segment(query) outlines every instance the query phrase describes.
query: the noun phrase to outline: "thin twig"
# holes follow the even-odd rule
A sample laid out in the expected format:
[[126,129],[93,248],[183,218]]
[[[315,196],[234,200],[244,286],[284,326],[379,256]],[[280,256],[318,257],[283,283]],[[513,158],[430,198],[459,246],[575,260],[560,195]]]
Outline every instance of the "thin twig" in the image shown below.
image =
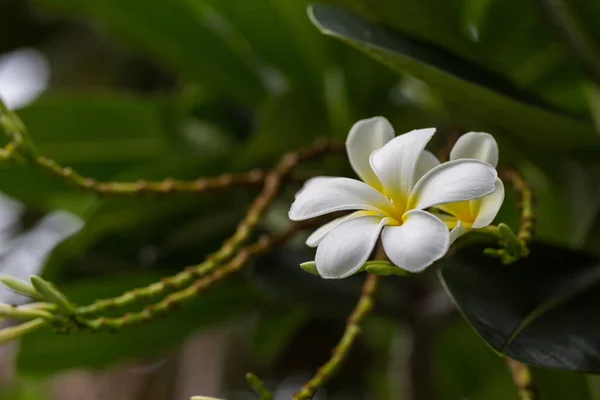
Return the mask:
[[253,258],[269,251],[287,240],[300,230],[312,225],[314,222],[305,222],[295,224],[272,236],[264,235],[255,243],[240,250],[236,256],[226,264],[209,274],[198,279],[186,288],[168,295],[165,299],[145,307],[141,312],[128,313],[121,317],[111,318],[102,317],[85,322],[85,325],[93,330],[111,329],[116,330],[148,321],[194,298],[200,293],[209,289],[225,279],[238,272]]
[[518,361],[506,357],[506,363],[511,373],[515,386],[517,389],[520,400],[539,400],[539,393],[536,387],[530,370],[528,366]]
[[280,163],[265,177],[263,190],[255,199],[244,218],[239,224],[236,231],[223,245],[217,252],[207,258],[203,263],[188,267],[183,271],[175,275],[141,288],[134,289],[114,298],[99,300],[88,306],[82,307],[78,310],[78,314],[83,316],[101,312],[108,309],[125,306],[140,300],[152,298],[171,290],[178,290],[187,286],[194,280],[215,270],[235,254],[235,253],[251,235],[258,224],[262,216],[281,188],[286,176],[300,163],[337,149],[336,145],[323,141],[317,141],[313,145],[292,153],[285,155]]
[[373,296],[376,290],[379,277],[369,274],[366,279],[362,290],[362,294],[355,308],[350,316],[344,333],[339,343],[333,351],[332,356],[317,372],[311,380],[307,382],[299,392],[294,395],[293,400],[303,400],[312,399],[318,389],[326,384],[347,357],[356,339],[360,333],[360,322],[366,317],[373,307]]
[[69,167],[60,166],[55,160],[44,157],[39,157],[35,159],[37,166],[66,181],[82,189],[101,195],[118,195],[122,196],[152,194],[193,193],[198,193],[234,187],[242,187],[255,186],[261,184],[266,176],[265,172],[257,169],[241,174],[225,174],[215,177],[208,177],[191,180],[181,180],[170,178],[160,181],[139,180],[134,182],[100,182],[88,177],[84,177]]
[[521,211],[520,225],[517,234],[518,239],[522,240],[526,246],[530,243],[532,238],[535,220],[534,207],[534,198],[533,191],[527,183],[515,170],[505,168],[501,170],[502,179],[503,179],[511,183],[515,189],[519,198],[518,207]]

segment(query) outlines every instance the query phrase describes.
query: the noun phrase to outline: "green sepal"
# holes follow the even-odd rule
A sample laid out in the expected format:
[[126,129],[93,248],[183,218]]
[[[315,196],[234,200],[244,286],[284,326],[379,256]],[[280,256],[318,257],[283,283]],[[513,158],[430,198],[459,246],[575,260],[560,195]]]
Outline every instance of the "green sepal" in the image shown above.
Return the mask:
[[314,261],[306,261],[308,262],[301,263],[300,266],[305,272],[315,275],[320,276],[320,275],[316,267],[316,262]]
[[0,283],[4,284],[8,288],[15,292],[29,297],[38,300],[44,300],[43,298],[34,287],[26,282],[20,280],[8,275],[0,275]]
[[40,328],[47,323],[42,319],[35,319],[25,323],[7,328],[0,330],[0,346],[8,342],[21,337],[31,332]]
[[60,311],[67,315],[73,315],[77,312],[75,307],[62,292],[59,291],[54,285],[38,276],[33,276],[30,278],[33,286],[42,297],[47,301],[56,304]]
[[[386,276],[392,275],[403,276],[410,275],[411,273],[403,269],[396,266],[388,261],[376,260],[374,261],[368,261],[356,272],[367,272],[375,275]],[[316,261],[308,261],[299,265],[304,271],[314,275],[320,276],[316,266]]]
[[514,242],[518,240],[517,237],[513,231],[507,224],[503,223],[499,223],[498,226],[498,230],[502,238],[510,243]]
[[42,318],[46,320],[53,320],[54,318],[53,314],[43,310],[35,308],[23,308],[4,304],[0,304],[0,317],[7,318],[27,319],[31,319]]
[[387,262],[383,262],[379,261],[380,262],[367,263],[365,266],[366,273],[367,272],[374,275],[385,276],[395,275],[398,276],[406,276],[411,274],[411,273],[403,269],[392,264]]

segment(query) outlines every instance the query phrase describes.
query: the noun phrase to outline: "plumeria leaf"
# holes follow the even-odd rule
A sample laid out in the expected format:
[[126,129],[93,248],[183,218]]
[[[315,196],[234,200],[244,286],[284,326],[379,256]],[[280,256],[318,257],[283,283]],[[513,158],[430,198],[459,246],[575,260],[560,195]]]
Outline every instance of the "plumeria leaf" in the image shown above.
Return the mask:
[[600,148],[600,138],[594,135],[592,127],[588,121],[580,120],[561,113],[534,96],[517,88],[511,83],[500,76],[479,67],[456,55],[407,34],[378,25],[343,9],[327,5],[313,5],[308,12],[316,26],[325,34],[339,39],[359,49],[397,72],[408,74],[430,85],[453,116],[474,129],[502,134],[504,139],[515,142],[533,153],[543,150],[547,152],[577,152],[588,154]]
[[596,315],[600,309],[600,258],[571,250],[546,244],[534,243],[528,257],[510,265],[503,265],[500,261],[485,256],[480,246],[467,247],[460,250],[440,268],[439,275],[446,289],[465,317],[488,344],[498,352],[526,363],[556,369],[600,373],[600,327],[591,316]]

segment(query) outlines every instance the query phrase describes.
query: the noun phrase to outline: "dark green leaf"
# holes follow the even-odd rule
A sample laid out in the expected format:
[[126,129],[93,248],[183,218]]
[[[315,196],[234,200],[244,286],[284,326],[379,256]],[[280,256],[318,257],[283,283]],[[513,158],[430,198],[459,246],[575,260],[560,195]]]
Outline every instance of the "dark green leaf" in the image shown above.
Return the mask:
[[227,33],[227,38],[246,50],[249,58],[256,57],[281,71],[288,78],[305,90],[312,91],[316,94],[320,93],[323,78],[322,74],[326,61],[326,53],[322,47],[322,43],[318,38],[318,32],[314,31],[304,13],[308,0],[231,0],[227,1],[215,0],[187,0],[191,7],[205,14],[211,15],[212,8],[231,25]]
[[[34,375],[53,374],[62,370],[76,368],[101,368],[119,361],[158,355],[181,341],[196,330],[210,327],[236,315],[254,309],[259,302],[255,293],[249,286],[237,281],[231,281],[223,284],[201,295],[181,308],[170,312],[166,317],[155,320],[147,324],[127,328],[118,333],[87,333],[83,332],[66,335],[56,334],[47,329],[35,333],[23,339],[18,359],[18,369],[25,374]],[[84,281],[60,287],[74,302],[86,304],[96,299],[118,294],[125,290],[144,285],[156,280],[159,276],[147,274],[127,275]]]
[[221,90],[238,99],[250,103],[260,100],[265,95],[265,90],[257,72],[244,57],[223,40],[218,33],[219,27],[208,28],[204,16],[197,13],[184,0],[146,0],[142,2],[114,0],[39,0],[40,2],[59,9],[92,17],[100,21],[111,31],[139,48],[147,50],[168,65],[191,79]]
[[[559,30],[565,41],[587,70],[593,79],[600,84],[600,49],[596,46],[600,44],[600,35],[597,36],[598,42],[595,42],[594,38],[591,34],[592,30],[596,24],[597,18],[600,17],[600,8],[596,5],[576,5],[576,3],[585,3],[560,0],[538,0],[546,8],[546,14]],[[586,20],[591,23],[589,27],[584,24]],[[585,20],[581,14],[581,12],[586,13]]]
[[531,152],[567,152],[572,151],[591,152],[600,148],[600,141],[589,123],[571,118],[555,111],[535,97],[521,91],[499,76],[495,75],[435,46],[394,30],[379,26],[345,10],[325,5],[313,5],[310,12],[313,21],[322,32],[335,37],[363,51],[396,71],[408,74],[427,83],[436,94],[441,98],[453,117],[473,128],[504,135],[508,139]]
[[352,10],[382,24],[403,30],[414,36],[437,44],[444,48],[467,57],[473,56],[476,52],[476,46],[469,38],[460,18],[461,6],[469,1],[461,0],[446,1],[442,0],[326,0],[326,2],[342,6]]
[[462,249],[443,265],[439,272],[445,287],[465,317],[492,348],[501,353],[523,362],[549,368],[600,373],[600,329],[593,316],[597,314],[600,301],[600,262],[597,257],[582,254],[563,248],[535,243],[529,257],[509,266],[483,255],[483,247],[477,246]]

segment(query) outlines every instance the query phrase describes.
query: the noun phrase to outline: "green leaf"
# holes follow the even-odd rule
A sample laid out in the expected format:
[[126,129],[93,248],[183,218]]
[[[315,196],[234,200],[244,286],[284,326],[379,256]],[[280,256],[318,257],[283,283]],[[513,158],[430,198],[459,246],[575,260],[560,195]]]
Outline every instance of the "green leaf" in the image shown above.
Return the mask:
[[293,308],[293,309],[271,314],[263,315],[259,321],[257,326],[253,334],[253,353],[262,364],[270,364],[285,348],[289,344],[297,330],[304,324],[308,316],[306,310],[302,308]]
[[225,92],[237,99],[249,103],[253,103],[262,99],[265,94],[265,90],[256,69],[240,54],[226,43],[215,30],[208,27],[206,21],[193,12],[186,0],[146,0],[142,2],[114,0],[37,0],[43,4],[80,15],[84,15],[100,21],[112,32],[138,48],[143,49],[158,57],[163,62],[188,78]]
[[[125,169],[142,164],[153,163],[174,156],[173,132],[167,120],[165,104],[156,99],[139,97],[123,93],[82,93],[58,91],[50,91],[31,105],[19,111],[19,115],[25,124],[40,154],[54,159],[67,166],[72,166],[81,173],[99,180],[110,179]],[[65,182],[33,166],[1,164],[0,169],[0,190],[31,205],[47,209],[57,206],[65,207],[63,200],[68,200],[71,208],[79,213],[91,204],[93,196],[75,190]]]
[[418,38],[435,43],[444,48],[470,58],[476,54],[476,47],[466,34],[460,16],[461,6],[469,1],[461,0],[448,1],[442,0],[326,0],[326,2],[342,6],[382,24],[403,30]]
[[[570,47],[575,56],[577,57],[593,79],[600,84],[600,51],[597,46],[600,42],[596,43],[591,33],[591,29],[596,25],[596,20],[589,17],[600,17],[600,9],[597,5],[579,6],[574,5],[581,2],[573,2],[561,0],[538,0],[546,9],[547,15],[554,25],[558,27],[565,41]],[[588,29],[585,23],[580,12],[584,12],[588,14],[586,20],[591,23]],[[596,31],[600,34],[600,29]]]
[[324,5],[313,5],[310,10],[310,16],[317,27],[325,34],[339,39],[361,50],[396,71],[408,74],[427,83],[443,102],[452,117],[474,129],[479,129],[501,135],[529,154],[555,152],[565,153],[575,151],[590,154],[600,148],[600,141],[588,122],[571,118],[552,109],[533,96],[518,89],[509,82],[461,58],[431,44],[422,41],[401,32],[380,26],[342,9]]
[[[66,335],[55,334],[46,328],[25,337],[22,341],[17,363],[20,372],[29,375],[46,375],[73,368],[102,368],[120,361],[142,357],[159,355],[179,343],[186,337],[195,331],[213,326],[237,315],[254,309],[259,303],[257,296],[249,286],[238,281],[228,281],[200,295],[196,299],[180,308],[172,311],[163,318],[157,319],[147,324],[126,328],[116,334],[107,332],[90,334],[83,332]],[[83,281],[61,287],[67,296],[79,304],[86,304],[96,299],[119,294],[125,290],[141,286],[159,279],[157,275],[139,273],[119,275],[98,279]]]
[[227,40],[246,51],[248,58],[257,58],[280,71],[296,85],[301,87],[305,90],[320,93],[321,81],[327,55],[319,38],[318,32],[314,31],[304,13],[308,0],[254,0],[250,2],[245,0],[187,0],[192,8],[202,15],[213,19],[222,17],[231,28],[223,32]]
[[162,103],[156,99],[144,98],[122,93],[86,93],[54,91],[44,95],[31,105],[19,111],[19,116],[25,124],[33,141],[41,154],[67,164],[83,164],[103,162],[114,163],[152,160],[164,156],[172,151],[166,119],[166,110]]
[[593,317],[598,312],[600,279],[600,262],[597,257],[583,254],[564,248],[537,243],[532,246],[530,256],[508,267],[496,260],[483,255],[483,247],[475,246],[461,249],[439,269],[439,275],[446,289],[465,317],[489,345],[498,352],[525,363],[556,369],[600,373],[600,329]]
[[519,86],[537,94],[552,104],[577,115],[587,115],[587,108],[581,85],[585,78],[581,70],[565,48],[557,41],[552,27],[546,25],[535,2],[514,0],[489,0],[469,3],[478,10],[474,13],[468,12],[465,24],[474,30],[481,54],[482,64],[507,77]]

